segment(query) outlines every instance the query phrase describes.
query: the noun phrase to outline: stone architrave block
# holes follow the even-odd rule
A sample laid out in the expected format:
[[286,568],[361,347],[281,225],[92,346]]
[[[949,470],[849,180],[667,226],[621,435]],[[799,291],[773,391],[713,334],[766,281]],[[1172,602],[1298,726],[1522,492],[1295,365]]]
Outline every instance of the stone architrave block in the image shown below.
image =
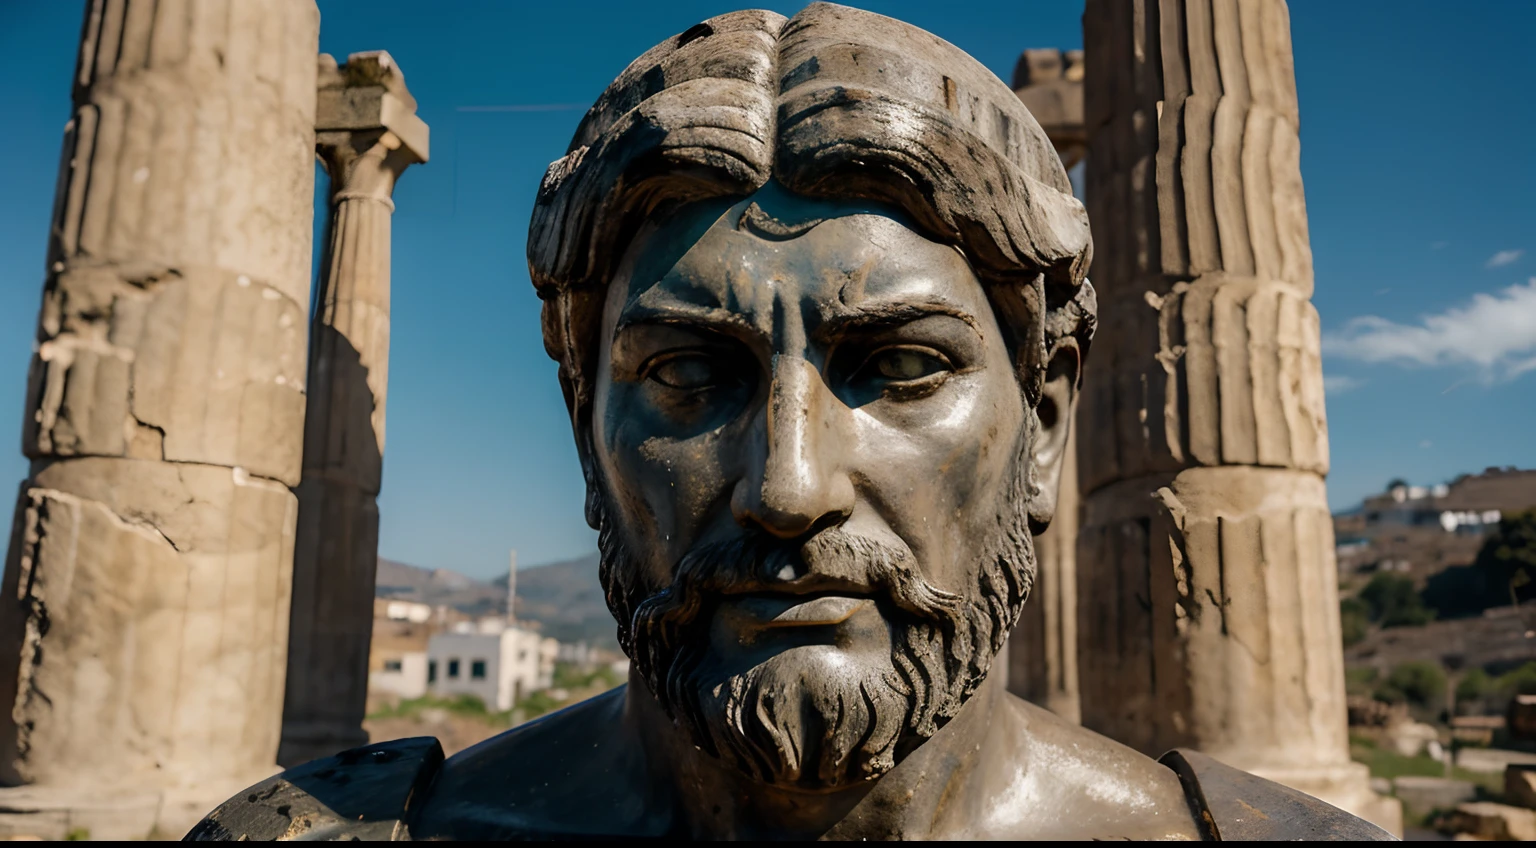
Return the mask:
[[417,104],[405,86],[404,79],[392,57],[386,51],[367,51],[348,55],[345,65],[338,66],[332,56],[321,54],[315,123],[316,131],[323,136],[340,139],[352,134],[376,130],[389,131],[420,162],[428,162],[430,134],[428,125],[416,114]]
[[1482,840],[1505,841],[1536,841],[1536,811],[1492,802],[1472,802],[1459,805],[1445,820],[1445,827],[1452,833]]
[[1520,763],[1511,763],[1506,768],[1504,774],[1504,800],[1511,804],[1530,809],[1536,809],[1536,764]]
[[1086,136],[1083,111],[1083,50],[1029,49],[1022,54],[1015,68],[1012,86],[1017,95],[1054,144],[1066,167],[1070,169],[1078,163],[1086,152]]
[[1391,793],[1405,804],[1422,812],[1438,809],[1449,809],[1459,804],[1475,800],[1478,787],[1469,781],[1430,776],[1406,775],[1391,780]]

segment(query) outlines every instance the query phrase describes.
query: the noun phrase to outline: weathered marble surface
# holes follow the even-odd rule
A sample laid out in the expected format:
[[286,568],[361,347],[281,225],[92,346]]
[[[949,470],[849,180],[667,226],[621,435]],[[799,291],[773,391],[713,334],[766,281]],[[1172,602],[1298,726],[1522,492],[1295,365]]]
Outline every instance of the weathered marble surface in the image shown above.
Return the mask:
[[0,602],[0,777],[0,831],[61,836],[83,826],[95,837],[131,838],[184,827],[189,810],[273,770],[280,722],[293,547],[305,408],[305,328],[309,304],[318,13],[313,0],[98,2],[88,4],[49,242],[47,275],[25,414],[24,449],[33,467],[19,494]]
[[1298,112],[1287,8],[1281,0],[1090,0],[1085,16],[1085,115],[1089,149],[1087,197],[1099,254],[1093,276],[1100,293],[1101,330],[1079,408],[1079,472],[1085,507],[1078,544],[1079,656],[1083,723],[1150,754],[1183,744],[1298,788],[1395,828],[1396,807],[1369,792],[1365,767],[1349,761],[1332,529],[1325,495],[1328,449],[1311,256],[1299,163]]

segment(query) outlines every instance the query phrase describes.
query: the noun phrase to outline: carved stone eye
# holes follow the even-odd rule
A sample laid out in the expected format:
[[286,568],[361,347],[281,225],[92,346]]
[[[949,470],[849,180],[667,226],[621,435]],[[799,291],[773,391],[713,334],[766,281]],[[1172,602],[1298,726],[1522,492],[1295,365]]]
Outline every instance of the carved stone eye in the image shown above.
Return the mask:
[[710,387],[721,382],[721,368],[707,357],[700,355],[675,356],[656,367],[650,374],[650,378],[670,388],[686,390],[694,390]]
[[881,378],[898,381],[909,381],[924,378],[945,369],[945,364],[936,357],[918,350],[907,348],[895,348],[877,353],[873,358],[872,364],[875,372]]

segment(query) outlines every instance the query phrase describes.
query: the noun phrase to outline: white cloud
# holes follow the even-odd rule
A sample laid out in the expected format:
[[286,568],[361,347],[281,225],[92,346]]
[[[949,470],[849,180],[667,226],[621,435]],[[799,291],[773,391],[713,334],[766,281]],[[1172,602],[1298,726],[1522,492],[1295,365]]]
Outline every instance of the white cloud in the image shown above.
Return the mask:
[[1515,262],[1522,257],[1525,251],[1521,249],[1514,249],[1512,250],[1502,250],[1497,252],[1487,260],[1485,267],[1492,269],[1509,265]]
[[1536,368],[1536,276],[1525,284],[1512,286],[1499,292],[1475,294],[1469,302],[1437,314],[1424,316],[1417,325],[1399,324],[1374,315],[1352,319],[1341,332],[1324,334],[1323,348],[1326,355],[1366,362],[1426,366],[1473,365],[1488,379],[1509,379]]
[[1324,389],[1327,394],[1334,395],[1345,393],[1363,385],[1363,381],[1353,377],[1342,375],[1324,375]]
[[1443,240],[1432,242],[1429,247],[1433,250],[1441,250],[1448,246],[1449,242]]
[[1507,376],[1511,378],[1532,370],[1536,370],[1536,357],[1519,361],[1510,364],[1507,369]]

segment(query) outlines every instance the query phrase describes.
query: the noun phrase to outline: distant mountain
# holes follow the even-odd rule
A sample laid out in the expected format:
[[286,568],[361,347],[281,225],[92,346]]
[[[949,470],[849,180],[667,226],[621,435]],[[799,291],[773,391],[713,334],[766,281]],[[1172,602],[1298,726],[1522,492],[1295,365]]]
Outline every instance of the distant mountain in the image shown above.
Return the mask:
[[[594,646],[617,650],[616,625],[607,607],[598,577],[598,554],[594,552],[581,558],[518,570],[516,616],[521,619],[541,622],[544,633],[562,641],[586,641]],[[492,581],[504,595],[508,577],[504,575]]]
[[505,587],[498,588],[491,584],[445,569],[427,569],[379,558],[376,582],[376,596],[448,606],[470,615],[505,614]]
[[[617,650],[615,623],[607,608],[598,578],[598,555],[594,552],[586,557],[518,570],[517,618],[538,623],[545,634],[565,642],[585,641],[595,647]],[[452,607],[467,615],[505,615],[507,576],[485,582],[445,569],[426,569],[382,558],[378,560],[376,596]]]

